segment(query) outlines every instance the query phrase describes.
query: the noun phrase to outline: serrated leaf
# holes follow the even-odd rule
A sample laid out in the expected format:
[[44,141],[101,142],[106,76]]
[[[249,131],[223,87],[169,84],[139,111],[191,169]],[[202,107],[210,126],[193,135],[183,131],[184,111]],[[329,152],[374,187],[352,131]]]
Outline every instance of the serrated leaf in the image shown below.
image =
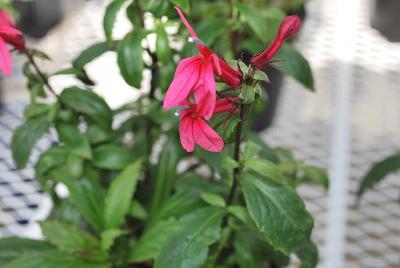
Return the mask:
[[41,228],[44,235],[49,241],[52,244],[56,246],[62,251],[69,253],[85,254],[88,257],[96,257],[99,253],[100,247],[100,243],[96,238],[72,225],[60,222],[54,221],[46,221],[40,223]]
[[240,179],[249,213],[259,229],[265,236],[268,242],[276,249],[281,251],[286,254],[290,254],[298,246],[309,240],[310,234],[313,227],[313,220],[311,216],[306,210],[303,201],[292,189],[269,181],[251,174],[242,174]]
[[234,244],[235,254],[237,261],[241,268],[258,267],[263,267],[263,265],[267,260],[272,266],[281,267],[286,267],[289,263],[289,257],[284,255],[280,252],[273,249],[265,240],[262,234],[253,231],[248,229],[243,229],[236,234]]
[[307,60],[303,57],[301,53],[292,46],[288,44],[284,44],[282,47],[273,59],[278,61],[283,60],[285,61],[277,62],[273,63],[272,65],[286,74],[292,77],[308,89],[315,92],[314,84],[314,80],[312,72],[310,65]]
[[24,254],[29,253],[34,254],[32,253],[37,253],[54,249],[54,247],[47,242],[35,240],[16,237],[7,237],[0,239],[0,266],[3,267],[7,263],[19,257]]
[[112,0],[110,3],[106,8],[105,14],[103,20],[103,27],[108,44],[112,44],[112,33],[114,25],[117,15],[118,12],[122,7],[125,2],[125,0]]
[[135,32],[128,33],[123,40],[120,41],[117,47],[117,57],[118,65],[120,69],[122,77],[124,78],[125,82],[131,86],[136,88],[140,88],[142,79],[144,66],[143,57],[143,48],[141,44],[143,36],[143,33],[139,31],[133,31]]
[[296,250],[296,254],[299,258],[301,260],[301,264],[300,268],[315,268],[317,265],[319,257],[318,249],[316,245],[311,241],[309,241]]
[[135,191],[138,178],[140,173],[141,165],[141,161],[138,161],[127,166],[112,182],[108,191],[106,195],[104,213],[104,217],[105,227],[108,229],[118,228],[123,222],[125,217],[129,210],[131,199]]
[[209,192],[204,192],[206,193],[202,193],[201,196],[202,200],[209,204],[213,206],[220,207],[225,207],[226,205],[224,198],[219,195],[215,193]]
[[161,249],[166,245],[169,240],[181,227],[178,221],[174,219],[159,222],[144,232],[144,233],[137,242],[129,258],[129,262],[137,263],[138,262],[142,262],[154,259],[157,257]]
[[369,170],[367,174],[363,179],[360,185],[357,193],[357,197],[359,198],[363,195],[366,190],[371,188],[376,184],[386,177],[387,175],[400,169],[400,154],[395,154],[373,165],[373,167]]
[[79,129],[75,126],[69,124],[63,123],[59,123],[56,127],[59,137],[61,141],[65,146],[67,150],[71,153],[86,159],[92,159],[92,153],[90,145],[88,139],[86,135],[81,133]]
[[120,146],[110,144],[106,144],[98,147],[93,150],[93,159],[92,164],[96,167],[106,169],[114,170],[118,170],[123,168],[133,161],[133,153],[128,148]]
[[255,227],[255,225],[249,214],[247,209],[245,207],[239,206],[229,206],[227,209],[228,212],[240,220],[248,226],[251,227]]
[[115,240],[122,235],[126,234],[126,232],[125,230],[117,229],[110,229],[103,231],[101,234],[101,249],[105,252],[109,251],[113,245]]
[[249,168],[261,175],[271,179],[277,183],[285,185],[287,182],[285,178],[277,166],[273,163],[267,160],[254,158],[255,159],[250,159],[245,161],[244,165]]
[[104,261],[93,261],[64,253],[58,251],[52,250],[41,253],[33,254],[25,254],[21,256],[17,259],[7,264],[2,268],[67,268],[107,268],[110,266]]
[[304,180],[307,181],[315,183],[321,185],[326,189],[330,188],[329,187],[329,181],[327,173],[324,169],[312,166],[301,166],[300,168],[304,173]]
[[82,114],[86,115],[98,125],[103,128],[107,129],[111,129],[112,117],[112,111],[104,100],[96,94],[88,90],[84,90],[76,87],[70,87],[63,90],[59,97],[60,101],[65,105],[75,111]]
[[18,168],[23,168],[26,164],[33,148],[36,143],[43,135],[47,131],[50,126],[50,122],[48,120],[47,115],[43,115],[32,118],[21,125],[16,129],[12,138],[11,147],[13,158],[16,163]]
[[207,258],[209,246],[219,239],[221,230],[221,221],[225,211],[216,207],[206,207],[197,210],[181,218],[182,229],[174,236],[169,241],[162,249],[155,262],[155,268],[173,267],[176,268],[194,268],[201,267],[205,262]]

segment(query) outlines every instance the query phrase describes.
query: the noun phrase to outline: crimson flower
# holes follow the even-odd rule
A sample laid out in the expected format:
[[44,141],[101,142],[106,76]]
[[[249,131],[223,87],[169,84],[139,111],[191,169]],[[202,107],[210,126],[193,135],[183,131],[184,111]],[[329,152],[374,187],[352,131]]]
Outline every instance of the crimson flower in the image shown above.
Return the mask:
[[273,42],[268,48],[261,53],[255,56],[251,60],[251,65],[258,69],[263,69],[271,60],[279,50],[282,46],[285,41],[294,35],[298,32],[301,26],[301,21],[299,17],[295,15],[293,15],[285,18],[282,22],[278,31],[278,33]]
[[200,53],[199,55],[184,59],[179,63],[173,80],[168,90],[164,99],[163,108],[168,109],[178,105],[193,93],[197,104],[204,110],[203,118],[210,119],[214,110],[216,99],[216,84],[214,76],[218,76],[231,87],[237,87],[241,82],[241,73],[233,69],[224,61],[218,58],[198,37],[188,22],[179,8],[175,7],[181,19],[188,30]]
[[7,47],[7,43],[13,46],[18,50],[25,50],[25,43],[22,32],[15,28],[15,24],[10,14],[4,10],[0,8],[0,69],[6,76],[11,75],[12,67],[12,61],[10,53]]
[[[183,147],[187,152],[192,152],[197,144],[205,150],[212,152],[220,152],[224,145],[224,141],[207,123],[204,116],[207,111],[198,105],[191,103],[188,99],[182,103],[183,105],[179,107],[183,109],[179,126],[180,140]],[[238,108],[228,99],[221,99],[216,102],[215,109],[212,114],[217,114],[225,112],[233,112]]]

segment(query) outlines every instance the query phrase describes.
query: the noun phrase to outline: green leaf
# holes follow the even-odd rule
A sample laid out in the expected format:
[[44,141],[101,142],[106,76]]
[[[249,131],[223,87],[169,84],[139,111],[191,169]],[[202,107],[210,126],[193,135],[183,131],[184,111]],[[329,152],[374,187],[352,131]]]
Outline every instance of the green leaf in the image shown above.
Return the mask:
[[117,15],[118,12],[122,7],[125,2],[125,0],[113,0],[106,8],[106,9],[103,21],[103,26],[107,42],[112,45],[112,34],[113,28]]
[[255,176],[251,174],[243,174],[240,179],[249,213],[260,231],[263,232],[267,240],[274,248],[279,250],[286,254],[290,254],[296,247],[309,240],[310,234],[313,227],[313,220],[311,216],[306,210],[303,201],[293,190],[288,187],[283,186]]
[[96,167],[106,169],[114,170],[118,170],[123,168],[133,161],[133,154],[128,148],[109,144],[105,144],[107,145],[102,145],[98,147],[93,150],[93,159],[92,164]]
[[105,252],[109,251],[113,245],[115,240],[122,235],[126,234],[126,232],[125,230],[117,229],[110,229],[103,231],[101,234],[101,249]]
[[42,115],[49,112],[51,105],[43,103],[30,103],[29,105],[25,107],[24,112],[24,118],[28,120],[40,115]]
[[181,192],[183,193],[178,193],[170,197],[162,203],[159,209],[158,209],[151,214],[149,222],[149,225],[152,225],[158,222],[172,218],[177,218],[181,216],[191,212],[200,207],[204,204],[200,199],[199,194],[191,192]]
[[53,146],[43,153],[41,155],[35,166],[36,173],[37,175],[41,175],[56,167],[65,163],[66,159],[66,154],[65,149],[57,145],[53,145]]
[[131,199],[135,191],[138,178],[140,173],[141,165],[141,161],[136,161],[136,162],[127,166],[112,182],[106,196],[105,202],[104,215],[105,227],[108,229],[117,228],[123,223],[125,216],[128,212],[130,207]]
[[267,13],[261,11],[263,10],[256,9],[248,4],[242,3],[236,3],[235,6],[243,16],[246,21],[257,36],[261,40],[266,43],[274,38],[276,31],[284,17],[284,13],[278,10],[274,9]]
[[325,170],[317,167],[311,166],[301,166],[300,168],[304,173],[304,181],[308,181],[321,185],[326,189],[330,188],[329,187],[329,181],[327,173]]
[[209,204],[213,206],[220,207],[225,207],[226,205],[224,198],[223,199],[220,195],[210,192],[204,192],[206,193],[202,193],[201,196],[202,200]]
[[135,245],[131,254],[129,258],[129,262],[137,263],[155,259],[158,255],[161,249],[166,246],[170,239],[172,235],[176,233],[181,227],[178,221],[174,219],[159,222],[145,231]]
[[143,57],[143,48],[141,44],[143,37],[143,33],[139,31],[133,31],[135,32],[128,33],[123,40],[120,41],[117,48],[117,57],[118,65],[120,69],[122,76],[128,85],[136,88],[140,88],[142,79],[144,66]]
[[263,159],[269,160],[270,161],[274,163],[277,163],[279,160],[276,154],[273,149],[264,142],[257,134],[251,132],[249,133],[248,134],[249,140],[253,143],[257,144],[258,145],[260,149],[258,153],[259,156]]
[[111,50],[111,49],[107,43],[108,42],[102,42],[100,43],[96,43],[83,50],[78,57],[74,59],[72,65],[77,69],[83,69],[86,64],[92,61],[106,52]]
[[220,238],[221,226],[221,222],[225,211],[216,207],[206,207],[197,210],[181,218],[182,229],[174,236],[169,241],[162,249],[155,262],[155,268],[163,268],[167,267],[182,268],[193,268],[202,267],[207,258],[208,252],[208,247]]
[[292,46],[288,44],[284,44],[282,47],[273,59],[274,60],[286,60],[279,62],[273,63],[273,66],[280,70],[286,74],[291,76],[300,83],[308,89],[315,92],[314,84],[314,80],[311,68],[307,60],[303,57],[301,53]]
[[100,246],[100,242],[96,238],[72,225],[60,222],[54,221],[46,221],[40,223],[43,234],[48,239],[50,243],[58,247],[62,251],[69,253],[74,253],[83,254],[88,257],[93,257],[93,255],[99,254]]
[[263,159],[258,159],[254,158],[256,159],[250,159],[245,161],[244,165],[249,168],[253,170],[261,175],[271,179],[277,183],[282,184],[286,184],[287,182],[285,178],[277,166],[273,163]]
[[269,83],[270,81],[266,73],[257,69],[256,70],[254,74],[253,79],[261,81],[264,81]]
[[71,153],[67,155],[67,166],[70,173],[73,177],[78,178],[82,175],[83,169],[84,159],[81,157]]
[[164,94],[167,90],[172,81],[176,68],[176,66],[175,62],[171,61],[170,61],[166,63],[160,68],[159,69],[159,80],[158,82],[161,89]]
[[59,136],[62,143],[63,142],[67,150],[71,153],[86,159],[92,159],[92,153],[90,145],[88,139],[86,135],[81,133],[78,127],[64,123],[59,123],[56,127]]
[[300,268],[315,268],[317,265],[319,257],[318,249],[316,245],[311,241],[309,241],[301,246],[300,248],[296,250],[296,254],[299,258],[301,260],[301,264]]
[[85,84],[91,86],[95,85],[95,83],[91,80],[86,72],[83,68],[78,68],[73,67],[69,68],[63,69],[52,74],[51,75],[51,76],[62,75],[75,75],[77,79],[78,79]]
[[8,237],[0,239],[0,266],[4,268],[4,265],[12,260],[17,258],[26,253],[35,253],[49,250],[54,249],[48,242],[42,241],[27,239],[15,237]]
[[107,268],[110,266],[104,261],[92,261],[75,256],[69,255],[65,253],[53,250],[54,251],[47,251],[42,253],[34,254],[25,254],[21,256],[17,259],[7,264],[2,268],[66,268]]
[[103,230],[104,220],[103,214],[104,208],[104,193],[96,178],[91,178],[89,174],[90,172],[87,167],[85,167],[82,180],[77,180],[70,175],[66,167],[63,165],[52,170],[49,174],[49,176],[56,181],[65,184],[70,193],[70,200],[95,230],[99,231]]
[[243,160],[247,161],[248,160],[253,159],[258,157],[258,153],[262,150],[261,146],[251,140],[247,142],[243,152],[242,155]]
[[86,133],[90,143],[92,144],[96,144],[105,142],[111,139],[113,134],[111,130],[107,129],[100,128],[99,126],[95,125],[90,125],[88,128]]
[[13,157],[16,163],[18,168],[23,168],[26,164],[33,148],[36,143],[43,135],[49,128],[50,124],[46,115],[42,115],[31,119],[27,121],[16,129],[12,138],[11,146],[12,152]]
[[156,54],[159,61],[163,63],[169,61],[171,58],[172,53],[170,48],[168,39],[168,35],[163,25],[161,25],[157,28],[156,35]]
[[144,220],[148,218],[148,213],[145,207],[143,207],[137,200],[133,200],[131,204],[131,205],[130,209],[129,214],[131,217],[139,219]]
[[255,101],[255,97],[256,93],[255,88],[249,85],[245,84],[243,84],[240,90],[240,94],[239,97],[242,101],[243,99],[243,103],[247,104],[251,103]]
[[174,138],[167,140],[161,152],[156,170],[154,190],[151,208],[152,210],[157,209],[160,205],[170,194],[176,178],[176,171],[177,165],[181,157],[182,152],[178,143]]
[[360,185],[357,193],[357,197],[359,198],[363,195],[366,190],[371,188],[376,184],[379,182],[389,174],[394,172],[400,169],[400,154],[395,154],[377,163],[369,170],[367,174],[363,179]]
[[59,97],[60,101],[65,105],[75,111],[82,114],[86,115],[98,125],[103,128],[107,129],[111,129],[112,117],[112,111],[103,99],[93,92],[88,90],[84,90],[76,87],[71,87],[63,90]]
[[241,206],[229,206],[227,209],[228,212],[240,220],[248,226],[251,227],[255,227],[254,221],[251,218],[249,214],[247,209]]
[[289,263],[289,257],[275,250],[267,243],[262,235],[253,231],[245,229],[236,233],[234,242],[235,254],[236,259],[241,268],[256,267],[263,267],[263,265],[267,260],[274,267],[286,267]]
[[188,0],[169,0],[172,4],[179,7],[183,10],[187,12],[188,12],[190,5],[190,1]]

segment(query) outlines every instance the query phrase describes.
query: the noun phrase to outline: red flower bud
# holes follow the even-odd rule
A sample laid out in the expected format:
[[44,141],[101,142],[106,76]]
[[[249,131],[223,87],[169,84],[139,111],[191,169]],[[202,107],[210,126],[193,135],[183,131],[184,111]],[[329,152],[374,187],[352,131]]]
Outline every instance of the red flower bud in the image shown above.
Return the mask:
[[284,41],[290,38],[296,34],[299,30],[301,26],[301,21],[299,17],[295,15],[293,15],[285,18],[282,22],[279,29],[278,33],[273,42],[268,48],[261,53],[255,56],[251,59],[251,63],[255,68],[259,69],[263,69],[267,64],[274,57],[281,47],[283,45]]

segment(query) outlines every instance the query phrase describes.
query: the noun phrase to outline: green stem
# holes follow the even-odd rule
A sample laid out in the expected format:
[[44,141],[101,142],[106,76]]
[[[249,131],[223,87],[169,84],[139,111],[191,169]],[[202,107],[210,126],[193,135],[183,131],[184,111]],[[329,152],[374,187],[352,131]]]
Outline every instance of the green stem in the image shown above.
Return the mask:
[[24,50],[23,52],[27,57],[28,60],[34,68],[36,72],[37,73],[44,84],[53,95],[57,98],[58,96],[55,91],[49,83],[47,78],[46,76],[40,69],[31,53],[27,50]]

